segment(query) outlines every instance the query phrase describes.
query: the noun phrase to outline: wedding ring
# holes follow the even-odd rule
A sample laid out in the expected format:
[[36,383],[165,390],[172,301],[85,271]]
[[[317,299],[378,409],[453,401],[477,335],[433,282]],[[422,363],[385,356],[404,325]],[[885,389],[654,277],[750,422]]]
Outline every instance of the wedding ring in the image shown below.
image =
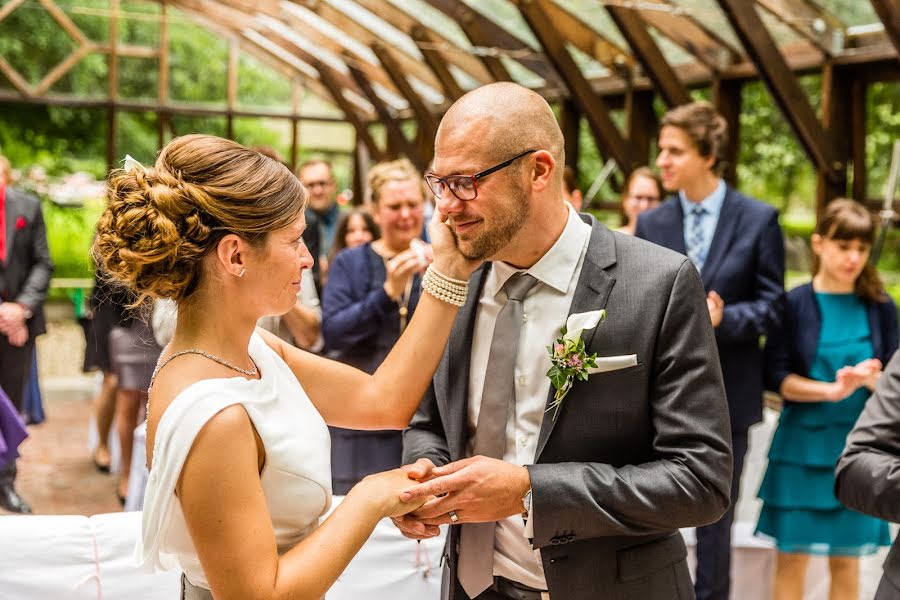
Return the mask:
[[452,523],[454,523],[458,522],[459,518],[457,515],[455,510],[451,510],[448,514]]

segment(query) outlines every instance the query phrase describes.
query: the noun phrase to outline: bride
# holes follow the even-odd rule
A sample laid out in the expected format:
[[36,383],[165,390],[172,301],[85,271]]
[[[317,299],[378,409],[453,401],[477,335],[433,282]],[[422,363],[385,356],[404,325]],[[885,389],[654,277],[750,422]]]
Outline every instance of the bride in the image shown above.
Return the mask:
[[181,568],[182,597],[192,599],[321,598],[365,542],[381,518],[405,514],[419,506],[400,502],[400,493],[414,484],[402,468],[369,476],[355,486],[332,514],[320,524],[331,503],[328,426],[374,430],[405,427],[432,379],[459,305],[466,299],[466,280],[477,265],[458,254],[451,232],[436,216],[430,227],[436,256],[423,281],[424,294],[408,329],[374,375],[298,350],[254,327],[259,316],[286,313],[295,303],[302,272],[314,263],[302,240],[307,192],[287,167],[231,141],[202,134],[176,138],[161,151],[154,168],[135,167],[110,175],[108,207],[100,219],[94,252],[100,266],[143,299],[168,297],[179,304],[174,338],[162,354],[151,388],[147,420],[148,481],[140,542],[135,550],[140,563],[149,568]]

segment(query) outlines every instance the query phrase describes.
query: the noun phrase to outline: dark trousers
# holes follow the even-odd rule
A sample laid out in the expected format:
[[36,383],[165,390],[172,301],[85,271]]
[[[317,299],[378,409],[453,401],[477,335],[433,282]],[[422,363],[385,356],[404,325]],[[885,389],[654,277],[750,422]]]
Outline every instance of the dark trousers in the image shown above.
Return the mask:
[[0,333],[0,385],[20,414],[23,410],[25,391],[29,378],[32,365],[32,355],[35,349],[34,338],[30,337],[23,347],[17,347],[10,345],[6,337]]
[[0,487],[5,486],[11,486],[14,484],[17,474],[16,460],[11,460],[8,464],[0,466]]
[[[521,596],[517,594],[515,590],[507,589],[505,593],[501,593],[497,588],[496,582],[495,585],[487,589],[472,600],[518,600]],[[459,582],[459,580],[454,578],[453,584],[454,590],[453,596],[454,600],[471,600],[466,593]],[[534,594],[529,594],[529,599]]]
[[747,448],[747,429],[732,432],[732,442],[734,461],[731,490],[731,506],[718,522],[696,529],[697,543],[696,549],[697,561],[695,591],[697,600],[728,600],[730,588],[731,554],[731,530],[734,518],[735,508],[739,495],[740,480]]

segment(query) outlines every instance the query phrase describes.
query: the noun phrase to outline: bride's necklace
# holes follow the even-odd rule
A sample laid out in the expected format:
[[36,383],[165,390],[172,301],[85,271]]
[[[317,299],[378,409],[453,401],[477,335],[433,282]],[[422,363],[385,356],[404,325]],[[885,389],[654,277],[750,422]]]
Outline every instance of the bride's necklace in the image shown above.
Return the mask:
[[149,392],[153,385],[159,371],[174,359],[184,355],[193,354],[197,354],[242,374],[252,377],[256,377],[259,373],[258,369],[254,362],[254,367],[248,370],[238,366],[222,358],[199,349],[187,349],[173,354],[164,361],[158,362],[153,372],[148,389],[148,393],[146,405],[146,414],[149,418],[150,393]]

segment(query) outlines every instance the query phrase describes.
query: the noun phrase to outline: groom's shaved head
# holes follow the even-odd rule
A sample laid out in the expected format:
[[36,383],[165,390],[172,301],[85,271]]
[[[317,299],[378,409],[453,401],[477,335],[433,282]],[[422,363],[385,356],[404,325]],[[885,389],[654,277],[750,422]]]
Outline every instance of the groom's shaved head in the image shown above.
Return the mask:
[[[550,152],[558,165],[564,164],[564,149],[563,136],[551,107],[540,95],[515,83],[501,82],[484,86],[468,92],[453,104],[442,119],[436,138],[436,156],[451,148],[468,147],[488,164],[501,162],[529,149],[542,149]],[[558,177],[562,178],[562,169],[558,169]]]

